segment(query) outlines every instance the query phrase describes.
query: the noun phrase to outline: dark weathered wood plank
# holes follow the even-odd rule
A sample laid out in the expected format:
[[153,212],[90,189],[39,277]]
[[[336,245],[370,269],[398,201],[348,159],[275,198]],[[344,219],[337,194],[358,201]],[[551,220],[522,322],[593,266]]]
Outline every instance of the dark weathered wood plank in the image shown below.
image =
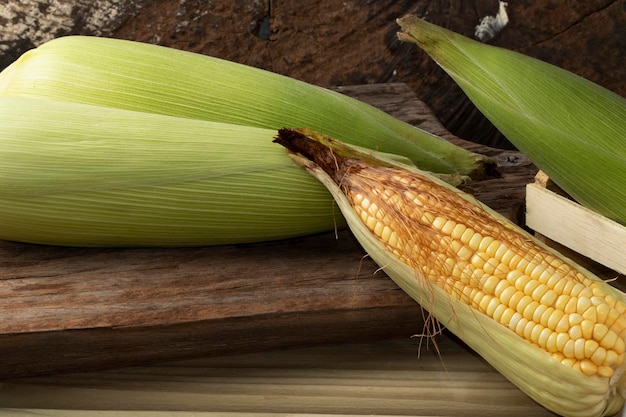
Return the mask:
[[[335,341],[352,341],[418,333],[422,330],[421,309],[391,282],[363,252],[346,230],[293,240],[250,245],[170,249],[93,249],[52,247],[0,242],[0,335],[1,377],[107,368],[144,362]],[[345,87],[341,91],[379,107],[397,117],[502,160],[503,177],[486,180],[471,185],[478,198],[513,219],[523,204],[523,185],[531,181],[536,170],[519,153],[503,152],[467,143],[447,133],[422,102],[402,83]]]

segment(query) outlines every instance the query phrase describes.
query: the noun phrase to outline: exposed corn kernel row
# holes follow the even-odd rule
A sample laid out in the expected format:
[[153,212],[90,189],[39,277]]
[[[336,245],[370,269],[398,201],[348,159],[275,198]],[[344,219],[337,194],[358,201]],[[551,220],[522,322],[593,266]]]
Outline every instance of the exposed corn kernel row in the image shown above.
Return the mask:
[[341,186],[364,223],[402,261],[420,271],[420,275],[446,290],[451,296],[468,304],[512,330],[520,336],[543,349],[561,362],[586,374],[610,377],[625,360],[626,305],[607,294],[592,280],[506,224],[499,222],[478,206],[424,177],[408,174],[392,168],[373,167],[354,161],[357,166],[341,181]]

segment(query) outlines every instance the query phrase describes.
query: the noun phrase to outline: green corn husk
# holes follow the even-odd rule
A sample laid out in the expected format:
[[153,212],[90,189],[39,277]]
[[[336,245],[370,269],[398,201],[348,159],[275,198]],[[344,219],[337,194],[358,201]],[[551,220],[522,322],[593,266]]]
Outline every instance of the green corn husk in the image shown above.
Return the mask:
[[308,126],[359,146],[408,157],[423,169],[435,172],[482,177],[485,173],[485,165],[492,165],[491,159],[460,148],[424,131],[402,122],[371,106],[343,95],[289,78],[251,67],[201,55],[143,43],[93,37],[71,36],[53,40],[25,54],[0,74],[0,96],[29,96],[189,118],[275,129]]
[[[606,294],[626,304],[626,296],[579,265],[538,241],[534,237],[489,208],[479,203],[476,199],[413,167],[363,154],[347,145],[306,129],[291,131],[285,129],[280,131],[275,141],[289,149],[290,157],[324,185],[332,194],[354,235],[368,254],[392,280],[450,331],[472,348],[508,379],[541,405],[560,415],[572,417],[597,417],[613,415],[623,406],[626,393],[625,363],[623,357],[613,376],[587,375],[556,360],[547,352],[475,308],[461,301],[445,290],[441,281],[436,284],[419,269],[405,263],[365,225],[364,220],[357,213],[342,188],[350,175],[359,175],[355,164],[346,168],[340,158],[361,160],[372,166],[398,168],[408,175],[428,178],[436,185],[447,189],[475,206],[475,210],[486,212],[493,220],[493,230],[503,227],[513,230],[525,241],[533,242],[536,252],[523,254],[531,259],[538,253],[549,253],[575,268],[591,280],[599,291],[595,295]],[[432,248],[427,230],[406,228],[391,231],[408,238],[403,242],[410,248],[417,244],[425,244]],[[413,204],[412,197],[404,195],[405,207],[398,213],[385,212],[384,216],[395,215],[402,220],[410,217],[415,209],[425,203]],[[380,195],[368,193],[367,185],[357,189],[374,206],[382,199]],[[457,209],[466,221],[472,212],[466,207]],[[393,195],[403,195],[403,189],[385,188]],[[477,277],[471,276],[464,279],[475,280],[477,288],[483,285]],[[452,270],[453,266],[446,262],[439,268]],[[439,191],[432,190],[435,200],[442,196]],[[460,259],[448,258],[456,263]],[[444,273],[440,280],[446,280]]]
[[[326,190],[291,162],[281,149],[272,144],[273,130],[211,122],[41,99],[14,97],[0,97],[0,239],[44,244],[82,246],[180,246],[253,242],[303,235],[332,229],[344,222]],[[237,141],[246,146],[232,146]]]
[[[182,246],[245,243],[287,238],[325,231],[344,226],[345,222],[325,188],[297,167],[283,152],[271,143],[276,131],[253,127],[190,119],[27,97],[0,97],[0,239],[43,244],[74,246]],[[444,180],[457,185],[465,179],[455,175],[438,175]],[[407,158],[396,155],[380,156],[410,164]]]
[[407,16],[397,21],[403,30],[398,35],[401,40],[418,44],[452,77],[478,108],[511,142],[523,152],[556,183],[580,203],[613,220],[626,225],[626,99],[565,70],[518,53],[478,42],[412,16]]

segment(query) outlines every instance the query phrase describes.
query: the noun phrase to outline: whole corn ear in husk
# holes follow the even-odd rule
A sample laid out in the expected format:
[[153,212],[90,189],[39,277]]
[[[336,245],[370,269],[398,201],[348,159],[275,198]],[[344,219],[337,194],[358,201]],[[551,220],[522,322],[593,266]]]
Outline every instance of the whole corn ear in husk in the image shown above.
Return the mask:
[[613,220],[626,225],[626,99],[592,82],[557,67],[519,53],[481,43],[422,20],[414,16],[407,16],[397,21],[403,30],[398,35],[401,40],[416,43],[430,55],[455,81],[484,115],[519,149],[523,152],[556,183],[580,203]]
[[385,152],[406,156],[423,169],[435,172],[481,177],[492,163],[490,159],[455,146],[442,139],[394,118],[371,106],[343,95],[274,73],[211,57],[138,42],[83,36],[69,36],[50,41],[26,53],[0,74],[0,95],[37,97],[188,118],[214,121],[273,129],[308,126],[353,144]]
[[595,417],[614,414],[623,405],[625,392],[626,300],[624,294],[537,241],[530,235],[495,212],[477,202],[474,198],[416,169],[351,150],[349,146],[309,130],[281,130],[276,141],[290,149],[292,159],[327,187],[335,199],[355,236],[375,262],[406,292],[426,309],[443,325],[463,340],[512,382],[543,406],[563,416]]
[[0,239],[46,244],[81,246],[184,246],[262,241],[331,230],[343,221],[327,191],[316,181],[292,163],[282,149],[271,143],[277,131],[252,127],[188,119],[66,102],[20,97],[0,97]]

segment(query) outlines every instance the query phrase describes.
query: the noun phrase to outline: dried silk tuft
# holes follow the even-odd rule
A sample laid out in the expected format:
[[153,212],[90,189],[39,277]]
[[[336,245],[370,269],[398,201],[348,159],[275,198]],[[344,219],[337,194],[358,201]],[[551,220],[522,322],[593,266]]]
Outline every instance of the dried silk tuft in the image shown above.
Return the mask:
[[499,9],[496,16],[485,16],[476,27],[474,35],[478,39],[483,42],[486,42],[494,38],[507,24],[509,20],[506,10],[508,3],[499,0]]

